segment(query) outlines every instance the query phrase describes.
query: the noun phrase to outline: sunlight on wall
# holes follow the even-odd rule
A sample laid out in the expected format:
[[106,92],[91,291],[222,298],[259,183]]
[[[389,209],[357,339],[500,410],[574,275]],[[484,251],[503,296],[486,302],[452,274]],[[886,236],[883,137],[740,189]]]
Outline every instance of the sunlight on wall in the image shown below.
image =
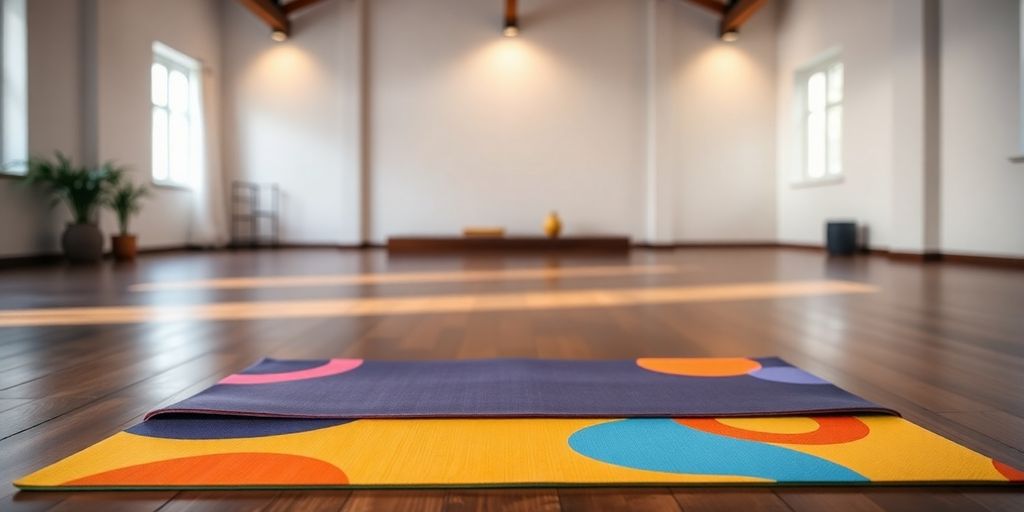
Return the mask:
[[250,101],[266,102],[270,105],[277,105],[281,104],[294,105],[296,101],[306,97],[311,102],[315,97],[303,93],[321,89],[328,77],[316,59],[298,46],[289,44],[279,44],[270,47],[251,62],[241,80],[242,90],[249,91]]
[[240,320],[279,318],[343,317],[522,310],[527,311],[618,307],[622,306],[787,298],[792,297],[876,293],[876,287],[859,283],[840,281],[794,281],[782,282],[648,288],[613,288],[510,293],[311,300],[236,302],[166,306],[130,306],[0,310],[0,327],[59,325],[78,325]]
[[707,96],[701,98],[707,101],[726,100],[732,97],[745,97],[752,81],[761,81],[768,71],[758,69],[759,65],[747,52],[737,46],[724,44],[711,45],[688,65],[682,69],[677,80],[685,80],[699,87]]
[[541,48],[522,38],[495,38],[492,42],[481,47],[453,65],[452,83],[465,84],[461,89],[509,104],[525,103],[561,79],[561,69],[557,62]]

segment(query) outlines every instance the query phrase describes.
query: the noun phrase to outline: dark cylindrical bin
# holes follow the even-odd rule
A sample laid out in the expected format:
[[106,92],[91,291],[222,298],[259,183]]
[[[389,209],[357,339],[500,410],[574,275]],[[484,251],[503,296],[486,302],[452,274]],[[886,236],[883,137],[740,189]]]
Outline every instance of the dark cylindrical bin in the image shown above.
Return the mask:
[[853,255],[857,249],[857,226],[855,222],[849,221],[828,221],[826,231],[826,242],[828,254],[834,256],[844,256]]

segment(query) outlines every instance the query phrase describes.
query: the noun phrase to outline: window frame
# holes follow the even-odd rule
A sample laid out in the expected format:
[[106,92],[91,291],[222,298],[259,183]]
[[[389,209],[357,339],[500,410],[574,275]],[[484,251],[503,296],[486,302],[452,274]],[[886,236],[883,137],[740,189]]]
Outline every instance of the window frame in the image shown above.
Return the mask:
[[[790,186],[797,187],[834,184],[844,182],[846,174],[842,160],[845,130],[846,68],[840,49],[830,49],[795,72],[796,106],[795,110],[797,133],[798,164]],[[820,176],[810,176],[808,153],[809,147],[809,118],[812,112],[808,105],[809,93],[808,82],[811,77],[820,72],[825,76],[824,89],[825,98],[824,117],[824,173]],[[834,107],[839,107],[841,111],[839,134],[839,145],[840,161],[838,173],[829,173],[829,120],[828,111]],[[842,66],[842,80],[840,100],[830,102],[828,96],[831,68],[836,65]]]
[[[12,151],[8,146],[9,141],[6,136],[0,136],[0,178],[23,178],[27,172],[28,148],[28,97],[27,14],[28,4],[27,0],[0,0],[0,132],[6,133],[11,127],[7,108],[9,100],[8,86],[11,80],[18,79],[22,95],[20,99],[21,107],[17,122],[18,126],[13,130],[23,132],[23,138],[18,148]],[[11,36],[7,31],[8,17],[12,10],[17,10],[23,24],[15,35],[19,37],[16,46],[21,53],[18,58],[20,65],[15,78],[8,76],[9,66],[8,59],[12,50],[8,46]]]
[[1018,75],[1018,94],[1019,100],[1017,153],[1009,157],[1009,161],[1013,163],[1020,164],[1024,163],[1024,0],[1018,0],[1018,21],[1019,43],[1019,61],[1020,67]]
[[[189,178],[197,149],[195,145],[195,132],[197,123],[202,123],[203,119],[198,119],[193,107],[196,99],[192,96],[202,87],[202,65],[200,61],[159,41],[154,41],[152,55],[149,70],[149,87],[148,91],[150,110],[150,182],[157,187],[185,190],[192,190],[192,184]],[[173,179],[171,169],[170,120],[171,116],[169,80],[172,71],[179,71],[185,74],[188,80],[188,95],[185,113],[188,130],[187,138],[189,147],[186,159],[190,168],[184,179]],[[163,179],[157,178],[155,174],[154,141],[154,112],[158,109],[164,110],[168,119],[167,136],[167,177]],[[153,101],[153,90],[152,69],[158,63],[167,69],[166,105],[159,105]]]

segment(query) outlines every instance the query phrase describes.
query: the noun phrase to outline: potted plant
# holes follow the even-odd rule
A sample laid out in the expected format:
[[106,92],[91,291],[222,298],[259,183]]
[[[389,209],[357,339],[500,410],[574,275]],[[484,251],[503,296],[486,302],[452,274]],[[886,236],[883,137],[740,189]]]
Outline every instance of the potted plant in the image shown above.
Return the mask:
[[124,170],[108,163],[93,169],[74,165],[70,159],[58,151],[54,160],[42,158],[33,158],[28,161],[25,184],[44,188],[53,197],[53,204],[63,202],[69,209],[72,215],[72,221],[67,224],[61,239],[63,252],[70,261],[97,262],[103,257],[103,236],[97,224],[96,216],[98,207],[103,203],[112,186],[118,182]]
[[137,236],[129,233],[129,221],[132,216],[140,211],[142,199],[150,193],[145,186],[135,185],[129,181],[122,184],[112,191],[107,200],[107,205],[116,213],[120,230],[119,234],[111,237],[113,254],[116,259],[122,261],[133,260],[137,252]]

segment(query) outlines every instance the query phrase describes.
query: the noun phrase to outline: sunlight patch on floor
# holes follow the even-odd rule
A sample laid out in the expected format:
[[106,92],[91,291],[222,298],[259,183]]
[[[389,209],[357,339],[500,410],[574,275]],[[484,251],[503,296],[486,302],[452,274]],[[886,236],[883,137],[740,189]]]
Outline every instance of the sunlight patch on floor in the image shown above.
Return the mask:
[[393,297],[241,302],[156,306],[128,306],[0,310],[0,327],[67,325],[115,324],[291,318],[380,316],[391,315],[546,310],[578,308],[603,308],[700,302],[750,300],[874,293],[878,291],[876,287],[859,283],[842,281],[794,281],[790,282],[746,283],[719,285],[636,288],[612,288],[483,294],[432,295],[413,297]]
[[463,270],[424,272],[345,274],[309,275],[262,277],[243,277],[185,281],[148,282],[132,285],[129,289],[136,292],[182,290],[241,289],[341,286],[352,285],[456,282],[507,281],[519,280],[608,277],[644,275],[663,275],[679,273],[682,269],[673,265],[633,265],[628,266],[554,267],[483,270]]

